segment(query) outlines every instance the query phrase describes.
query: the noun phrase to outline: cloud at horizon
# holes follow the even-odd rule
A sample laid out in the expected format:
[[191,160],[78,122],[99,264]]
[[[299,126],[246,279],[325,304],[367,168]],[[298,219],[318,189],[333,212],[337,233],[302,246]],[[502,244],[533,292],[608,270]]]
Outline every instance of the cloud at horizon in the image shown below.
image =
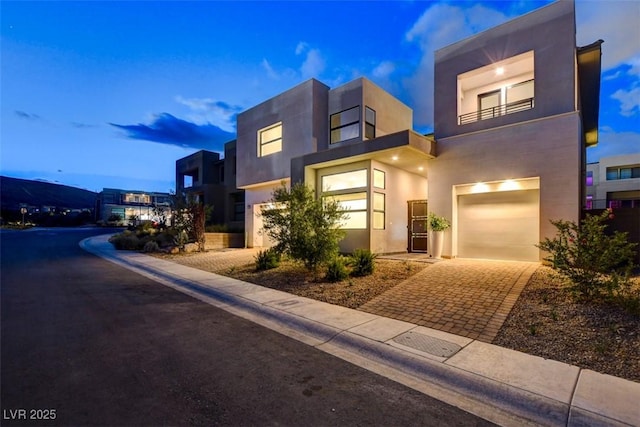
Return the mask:
[[223,152],[225,143],[235,138],[235,133],[225,131],[219,127],[210,123],[200,124],[193,123],[176,117],[171,114],[165,112],[156,115],[152,123],[148,125],[140,123],[135,125],[125,125],[110,123],[108,124],[124,131],[128,139],[141,140],[186,148],[205,149],[211,151]]

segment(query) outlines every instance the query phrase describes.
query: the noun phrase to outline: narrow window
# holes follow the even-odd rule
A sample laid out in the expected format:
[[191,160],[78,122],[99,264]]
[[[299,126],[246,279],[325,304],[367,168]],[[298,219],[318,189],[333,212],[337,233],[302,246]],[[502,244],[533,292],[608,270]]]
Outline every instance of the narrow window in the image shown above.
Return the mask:
[[382,189],[385,189],[385,172],[380,170],[374,169],[373,172],[373,183],[374,187]]
[[376,112],[372,109],[368,107],[365,107],[365,139],[374,139],[376,136]]
[[278,123],[262,129],[258,131],[258,157],[262,157],[282,151],[282,123]]
[[330,141],[332,144],[351,139],[358,138],[360,137],[360,107],[356,106],[330,116]]
[[496,117],[496,116],[500,115],[500,106],[501,90],[498,90],[478,95],[478,108],[479,120]]
[[385,194],[376,192],[374,192],[373,197],[373,229],[385,229]]

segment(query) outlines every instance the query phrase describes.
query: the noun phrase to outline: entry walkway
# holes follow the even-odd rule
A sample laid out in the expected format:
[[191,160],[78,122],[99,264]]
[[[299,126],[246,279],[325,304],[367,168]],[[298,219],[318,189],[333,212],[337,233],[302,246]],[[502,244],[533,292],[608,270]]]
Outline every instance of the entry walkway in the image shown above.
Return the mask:
[[538,267],[538,263],[522,262],[461,259],[454,259],[435,263],[359,308],[363,311],[419,325],[490,343],[494,339],[527,282]]

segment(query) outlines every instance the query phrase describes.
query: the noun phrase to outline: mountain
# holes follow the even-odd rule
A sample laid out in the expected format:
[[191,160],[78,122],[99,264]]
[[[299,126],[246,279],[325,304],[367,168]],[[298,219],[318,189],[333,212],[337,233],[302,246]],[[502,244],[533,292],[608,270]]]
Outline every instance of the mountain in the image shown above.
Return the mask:
[[0,200],[2,210],[14,211],[25,205],[32,207],[39,208],[45,206],[70,209],[88,209],[92,210],[95,208],[97,193],[91,191],[69,186],[40,181],[29,180],[0,176]]

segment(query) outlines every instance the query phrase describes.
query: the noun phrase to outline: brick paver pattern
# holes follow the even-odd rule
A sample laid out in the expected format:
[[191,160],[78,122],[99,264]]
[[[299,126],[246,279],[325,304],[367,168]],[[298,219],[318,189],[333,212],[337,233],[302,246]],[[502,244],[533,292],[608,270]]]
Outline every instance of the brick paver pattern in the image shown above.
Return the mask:
[[[359,310],[491,343],[494,339],[516,301],[520,293],[540,263],[524,262],[458,259],[437,262],[360,307]],[[258,249],[235,249],[209,252],[173,259],[177,263],[212,272],[218,272],[224,274],[226,270],[239,266],[253,263]],[[421,261],[411,257],[408,253],[406,258],[416,261]]]
[[540,264],[531,262],[493,261],[487,260],[454,259],[440,262],[432,265],[360,307],[359,310],[491,343],[494,339],[527,282]]

